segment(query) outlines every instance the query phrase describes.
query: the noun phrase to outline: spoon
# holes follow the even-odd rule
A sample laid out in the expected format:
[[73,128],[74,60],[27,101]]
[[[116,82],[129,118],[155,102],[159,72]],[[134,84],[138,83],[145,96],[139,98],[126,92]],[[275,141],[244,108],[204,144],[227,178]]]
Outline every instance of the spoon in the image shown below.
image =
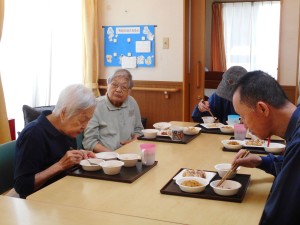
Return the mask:
[[89,160],[91,159],[87,159],[87,162],[91,165],[98,165],[98,164],[91,161]]

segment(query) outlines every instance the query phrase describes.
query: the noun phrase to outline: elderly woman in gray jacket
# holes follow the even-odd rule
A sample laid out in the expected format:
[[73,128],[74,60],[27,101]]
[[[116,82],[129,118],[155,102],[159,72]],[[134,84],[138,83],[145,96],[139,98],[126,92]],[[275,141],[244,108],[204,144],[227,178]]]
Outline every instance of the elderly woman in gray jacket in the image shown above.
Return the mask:
[[143,129],[139,107],[134,98],[130,96],[130,92],[133,86],[132,75],[128,70],[123,69],[119,69],[111,76],[107,80],[108,87],[106,95],[97,98],[97,105],[93,117],[89,122],[84,132],[83,145],[85,149],[91,149],[95,152],[113,151],[135,139],[142,134],[141,130]]

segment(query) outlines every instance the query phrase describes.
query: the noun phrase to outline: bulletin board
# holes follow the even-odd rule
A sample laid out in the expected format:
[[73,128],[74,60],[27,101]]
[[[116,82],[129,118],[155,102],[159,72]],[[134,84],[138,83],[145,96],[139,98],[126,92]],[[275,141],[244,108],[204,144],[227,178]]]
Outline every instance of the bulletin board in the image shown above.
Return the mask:
[[155,63],[155,25],[133,25],[131,26],[104,26],[104,65],[109,67],[110,66],[120,66],[123,68],[150,67],[154,67]]

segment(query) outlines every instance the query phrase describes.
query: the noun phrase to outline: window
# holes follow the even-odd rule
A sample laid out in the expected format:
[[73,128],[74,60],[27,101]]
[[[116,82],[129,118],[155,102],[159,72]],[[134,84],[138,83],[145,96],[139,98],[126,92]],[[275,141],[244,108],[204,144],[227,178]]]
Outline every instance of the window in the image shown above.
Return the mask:
[[280,1],[265,1],[261,2],[226,3],[223,3],[223,14],[224,36],[225,45],[226,63],[228,68],[234,65],[238,65],[242,66],[249,71],[256,70],[262,70],[277,78],[279,42],[280,12]]
[[5,2],[4,20],[2,38],[0,45],[0,69],[7,109],[8,117],[16,119],[16,131],[22,131],[24,124],[22,109],[22,105],[25,104],[33,106],[50,105],[56,104],[59,92],[67,85],[73,83],[82,83],[82,43],[81,0],[10,0]]

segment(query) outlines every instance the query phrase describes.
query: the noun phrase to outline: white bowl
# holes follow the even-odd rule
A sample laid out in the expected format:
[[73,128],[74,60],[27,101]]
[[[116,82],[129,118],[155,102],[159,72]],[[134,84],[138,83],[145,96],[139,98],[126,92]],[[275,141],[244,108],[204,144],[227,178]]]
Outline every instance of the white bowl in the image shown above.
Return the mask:
[[265,152],[266,151],[272,153],[279,153],[283,152],[286,146],[284,144],[278,143],[272,143],[272,141],[269,145],[269,147],[268,147],[266,142],[264,145]]
[[[217,169],[218,175],[222,178],[231,168],[231,164],[229,163],[219,163],[221,164],[216,164],[215,167],[216,171]],[[238,166],[237,170],[236,170],[231,173],[230,176],[227,177],[227,179],[230,179],[236,176],[237,171],[238,170],[241,168],[239,167]]]
[[99,152],[101,153],[97,153],[95,154],[97,158],[105,160],[110,160],[117,159],[119,155],[118,153],[114,152]]
[[234,133],[234,129],[233,126],[227,125],[223,126],[221,126],[220,129],[222,133]]
[[166,122],[159,122],[154,124],[153,123],[153,127],[158,130],[166,130],[170,128],[171,126],[171,124]]
[[115,175],[120,173],[121,169],[124,164],[124,162],[117,160],[110,160],[102,162],[101,161],[100,165],[103,169],[103,172],[108,175]]
[[206,116],[202,117],[203,122],[206,123],[213,123],[215,120],[215,118],[211,116]]
[[132,167],[136,165],[138,160],[141,158],[140,155],[133,153],[128,153],[126,154],[119,154],[118,159],[120,159],[123,163],[124,161],[124,167]]
[[[192,193],[198,193],[204,191],[206,187],[209,183],[209,181],[203,178],[199,177],[185,177],[177,179],[176,178],[176,183],[182,191]],[[189,187],[191,186],[186,186],[182,184],[185,181],[196,181],[201,184],[201,186]]]
[[156,138],[157,134],[159,131],[160,130],[154,129],[145,129],[143,130],[142,131],[142,132],[145,138],[149,139],[153,139]]
[[221,142],[225,148],[230,149],[232,149],[237,150],[242,148],[244,143],[243,141],[237,140],[222,140]]
[[[86,159],[80,161],[80,165],[81,165],[83,170],[90,171],[96,171],[101,170],[102,166],[101,168],[100,163],[104,161],[104,160],[96,158],[89,158],[89,161]],[[92,163],[96,163],[99,165],[90,164]]]
[[187,135],[194,135],[198,134],[201,130],[201,128],[197,127],[186,127],[183,129],[183,133]]
[[220,180],[215,180],[210,183],[210,185],[213,189],[216,194],[224,196],[231,196],[237,194],[239,190],[242,186],[239,182],[231,180],[225,180],[218,188],[217,185]]

